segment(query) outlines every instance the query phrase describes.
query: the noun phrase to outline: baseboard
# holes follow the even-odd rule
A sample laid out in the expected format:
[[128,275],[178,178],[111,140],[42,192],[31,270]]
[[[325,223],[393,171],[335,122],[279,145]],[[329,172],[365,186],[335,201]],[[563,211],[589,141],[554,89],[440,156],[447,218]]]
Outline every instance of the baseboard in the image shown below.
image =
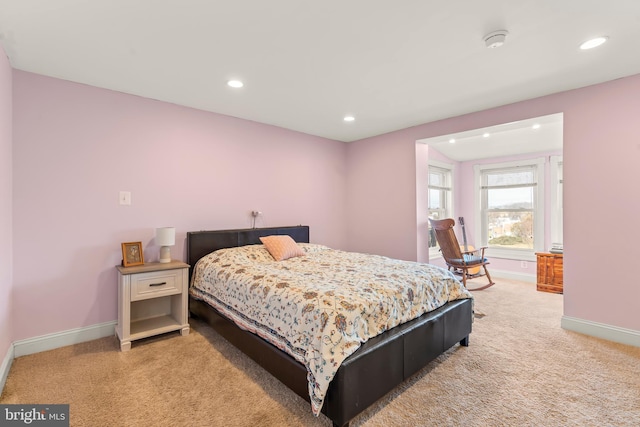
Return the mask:
[[79,343],[114,335],[115,329],[116,321],[113,321],[104,323],[41,336],[13,342],[14,352],[14,356],[17,357],[41,352]]
[[12,342],[9,346],[7,353],[0,365],[0,395],[2,394],[12,363],[14,359],[14,346]]
[[490,275],[494,278],[501,278],[520,281],[531,283],[537,283],[537,276],[534,274],[528,274],[509,271],[499,270],[490,269]]
[[629,329],[617,327],[609,325],[566,316],[561,317],[561,328],[586,335],[636,347],[640,347],[640,332]]

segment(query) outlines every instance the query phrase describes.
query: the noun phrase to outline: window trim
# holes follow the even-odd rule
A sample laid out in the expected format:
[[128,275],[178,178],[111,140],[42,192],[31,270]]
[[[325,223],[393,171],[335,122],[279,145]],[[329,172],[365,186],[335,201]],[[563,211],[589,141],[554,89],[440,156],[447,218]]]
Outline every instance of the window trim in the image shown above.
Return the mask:
[[544,247],[544,219],[545,209],[544,200],[545,190],[544,192],[545,160],[544,156],[535,158],[489,164],[477,164],[473,166],[474,172],[474,208],[475,224],[475,241],[480,242],[480,246],[488,246],[487,242],[483,240],[483,234],[484,225],[482,221],[482,182],[481,177],[483,171],[493,169],[505,169],[519,167],[536,166],[536,184],[534,218],[534,248],[530,250],[528,249],[515,249],[493,248],[488,247],[485,254],[489,257],[528,261],[536,261],[536,252],[542,252]]
[[551,213],[550,230],[551,241],[550,245],[554,243],[563,243],[563,203],[558,203],[559,173],[559,165],[563,164],[563,176],[564,174],[563,155],[550,156],[550,196],[551,194],[550,202],[551,204],[550,209]]
[[[451,163],[448,163],[436,160],[428,160],[428,167],[434,167],[448,170],[450,174],[450,196],[448,201],[447,199],[447,205],[446,210],[451,213],[451,217],[454,217],[454,210],[455,202],[454,204],[455,184],[455,164]],[[438,247],[428,247],[430,260],[441,258],[443,257]],[[427,182],[427,192],[429,189],[429,182]]]

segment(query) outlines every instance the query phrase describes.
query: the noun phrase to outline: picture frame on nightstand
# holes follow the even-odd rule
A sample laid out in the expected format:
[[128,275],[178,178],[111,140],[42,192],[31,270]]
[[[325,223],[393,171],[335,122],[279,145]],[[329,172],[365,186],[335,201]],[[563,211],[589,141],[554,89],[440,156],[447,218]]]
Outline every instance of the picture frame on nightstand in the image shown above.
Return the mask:
[[121,244],[122,250],[122,265],[126,267],[142,265],[144,264],[144,257],[142,247],[142,242],[126,242]]

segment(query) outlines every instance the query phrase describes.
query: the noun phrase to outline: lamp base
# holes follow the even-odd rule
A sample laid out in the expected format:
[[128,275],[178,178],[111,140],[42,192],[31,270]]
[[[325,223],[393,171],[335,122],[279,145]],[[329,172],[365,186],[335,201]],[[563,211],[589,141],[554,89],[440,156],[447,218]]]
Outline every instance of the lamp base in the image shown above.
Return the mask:
[[167,263],[171,262],[171,259],[170,246],[162,246],[160,249],[160,257],[159,262],[162,263]]

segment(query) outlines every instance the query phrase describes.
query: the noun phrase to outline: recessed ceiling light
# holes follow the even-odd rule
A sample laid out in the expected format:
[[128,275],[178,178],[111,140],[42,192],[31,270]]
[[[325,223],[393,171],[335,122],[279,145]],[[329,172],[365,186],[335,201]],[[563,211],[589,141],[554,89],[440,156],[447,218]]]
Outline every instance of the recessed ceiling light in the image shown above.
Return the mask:
[[584,42],[580,45],[580,49],[585,50],[594,48],[599,46],[606,42],[609,38],[606,36],[600,36],[602,37],[597,37]]
[[243,87],[244,83],[238,80],[230,80],[227,82],[228,86],[229,86],[233,88],[239,88]]
[[453,138],[451,138],[448,142],[452,144],[456,142],[457,141]]
[[345,116],[343,120],[346,122],[352,122],[356,119],[352,116]]
[[536,130],[540,128],[541,126],[541,125],[537,123],[533,125],[532,124],[532,129]]
[[490,137],[490,133],[484,133],[483,136],[484,138],[488,138]]

